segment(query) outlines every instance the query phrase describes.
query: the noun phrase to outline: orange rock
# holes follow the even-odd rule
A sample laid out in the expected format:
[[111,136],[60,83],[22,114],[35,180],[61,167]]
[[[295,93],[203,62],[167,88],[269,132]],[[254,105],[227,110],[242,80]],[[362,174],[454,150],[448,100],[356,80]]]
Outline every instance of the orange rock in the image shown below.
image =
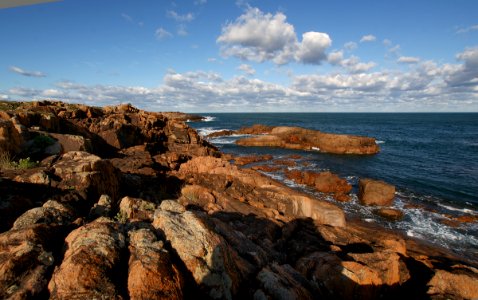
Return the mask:
[[369,179],[360,179],[359,184],[359,198],[360,202],[364,205],[371,206],[369,205],[387,206],[391,205],[395,196],[395,187],[382,181],[380,181]]
[[252,156],[236,156],[234,159],[234,163],[237,165],[241,166],[256,162],[271,160],[273,157],[274,156],[270,155],[254,156],[256,155]]
[[376,214],[388,220],[393,221],[397,221],[403,218],[404,215],[402,211],[396,209],[388,208],[381,208],[373,212],[377,213]]
[[279,166],[260,165],[255,165],[257,166],[252,166],[251,169],[260,171],[269,172],[276,172],[284,168],[281,167]]
[[128,279],[128,290],[130,299],[183,299],[183,290],[184,280],[176,267],[172,263],[168,251],[164,249],[162,241],[158,241],[154,233],[148,229],[139,229],[129,232],[129,236],[130,244],[129,249],[130,253]]
[[460,266],[454,266],[451,272],[443,270],[436,270],[434,275],[427,285],[429,288],[428,293],[430,296],[437,295],[446,295],[455,299],[478,299],[478,271],[477,269]]
[[374,139],[366,137],[347,135],[331,134],[313,130],[296,127],[276,127],[261,133],[269,133],[266,135],[241,139],[236,142],[240,146],[258,146],[279,147],[291,149],[314,150],[331,153],[342,154],[374,154],[379,152],[379,148]]
[[69,234],[65,240],[66,244],[66,250],[63,261],[55,270],[50,281],[48,286],[51,298],[60,299],[71,299],[80,295],[85,298],[109,298],[111,299],[120,298],[120,289],[119,282],[115,281],[115,276],[119,270],[117,270],[121,257],[122,248],[125,248],[125,237],[118,229],[117,224],[103,218],[99,218],[93,222],[88,224],[73,231]]
[[352,187],[347,181],[330,172],[322,172],[318,173],[306,171],[304,172],[293,170],[291,171],[286,171],[287,178],[295,181],[300,184],[304,184],[309,186],[314,187],[320,192],[329,193],[333,193],[339,201],[347,201],[350,199],[345,195],[351,191]]

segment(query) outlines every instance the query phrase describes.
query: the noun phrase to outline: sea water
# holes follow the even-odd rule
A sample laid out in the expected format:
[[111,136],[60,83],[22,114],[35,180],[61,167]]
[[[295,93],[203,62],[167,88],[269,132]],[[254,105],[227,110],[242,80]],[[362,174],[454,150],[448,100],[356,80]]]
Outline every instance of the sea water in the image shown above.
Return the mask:
[[[478,113],[217,113],[208,115],[207,122],[196,122],[188,123],[203,135],[226,129],[234,130],[256,124],[276,126],[297,126],[332,133],[359,135],[374,137],[381,148],[380,154],[372,155],[338,155],[323,153],[319,151],[298,151],[275,148],[249,147],[242,147],[235,144],[236,140],[245,136],[227,136],[210,139],[210,142],[218,147],[224,152],[239,155],[272,154],[276,158],[282,158],[294,154],[300,154],[302,158],[298,159],[296,169],[315,171],[329,170],[347,179],[354,187],[352,194],[352,201],[348,203],[339,203],[329,197],[330,201],[342,207],[350,217],[360,218],[366,221],[379,223],[389,228],[401,231],[405,234],[425,240],[450,249],[461,255],[478,258],[478,223],[456,223],[452,226],[447,221],[463,215],[476,216],[478,212]],[[396,222],[389,222],[378,217],[373,213],[373,208],[361,206],[357,201],[356,190],[358,179],[366,177],[382,180],[395,185],[397,189],[394,207],[406,212],[403,220]],[[306,187],[297,185],[285,178],[282,171],[266,174],[296,189],[319,196],[323,196]]]

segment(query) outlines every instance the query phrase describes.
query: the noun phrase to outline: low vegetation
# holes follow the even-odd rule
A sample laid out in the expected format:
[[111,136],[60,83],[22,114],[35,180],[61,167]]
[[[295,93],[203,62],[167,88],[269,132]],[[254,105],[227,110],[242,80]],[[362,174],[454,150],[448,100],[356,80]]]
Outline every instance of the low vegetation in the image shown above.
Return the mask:
[[17,161],[15,161],[9,152],[3,151],[1,152],[0,153],[0,168],[3,169],[28,169],[33,168],[39,165],[39,162],[33,161],[29,157],[20,159]]

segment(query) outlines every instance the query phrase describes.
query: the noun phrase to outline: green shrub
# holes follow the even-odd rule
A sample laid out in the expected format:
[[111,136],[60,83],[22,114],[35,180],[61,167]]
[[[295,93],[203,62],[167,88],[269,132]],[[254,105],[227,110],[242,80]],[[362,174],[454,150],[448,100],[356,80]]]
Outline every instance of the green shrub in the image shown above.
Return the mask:
[[16,164],[16,168],[21,169],[26,169],[33,168],[39,165],[39,162],[32,161],[29,156],[28,158],[18,160],[18,163],[14,163]]
[[28,158],[21,159],[17,162],[15,162],[9,153],[10,152],[2,151],[0,153],[0,168],[3,169],[27,169],[37,167],[39,164],[39,162],[32,161],[29,156]]
[[122,224],[126,223],[126,222],[128,218],[126,214],[121,211],[119,211],[114,218],[117,222],[124,223]]

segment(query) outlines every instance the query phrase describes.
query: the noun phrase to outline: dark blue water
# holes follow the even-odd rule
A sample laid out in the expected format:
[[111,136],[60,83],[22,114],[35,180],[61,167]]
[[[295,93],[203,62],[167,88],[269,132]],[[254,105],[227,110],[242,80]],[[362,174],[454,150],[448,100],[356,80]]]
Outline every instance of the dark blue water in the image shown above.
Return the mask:
[[[314,170],[330,170],[347,178],[354,184],[359,177],[370,177],[386,181],[397,186],[397,208],[403,209],[408,204],[417,204],[429,209],[427,212],[408,209],[405,220],[388,226],[406,231],[409,235],[427,237],[430,231],[437,235],[432,241],[448,246],[462,245],[472,247],[478,254],[478,225],[474,224],[464,224],[454,228],[445,228],[441,226],[444,216],[474,215],[478,213],[478,113],[286,113],[244,113],[228,114],[208,114],[212,120],[208,122],[189,123],[203,133],[207,133],[223,129],[235,129],[256,124],[262,124],[276,126],[297,126],[328,132],[369,136],[376,138],[381,150],[379,154],[368,156],[346,155],[335,155],[316,152],[299,152]],[[298,153],[292,150],[264,148],[251,148],[241,147],[234,144],[238,137],[223,137],[210,140],[225,153],[240,154],[255,154],[270,153],[278,157]],[[365,209],[353,204],[348,204],[345,208],[348,212],[381,222]],[[268,174],[281,180],[281,174]]]

